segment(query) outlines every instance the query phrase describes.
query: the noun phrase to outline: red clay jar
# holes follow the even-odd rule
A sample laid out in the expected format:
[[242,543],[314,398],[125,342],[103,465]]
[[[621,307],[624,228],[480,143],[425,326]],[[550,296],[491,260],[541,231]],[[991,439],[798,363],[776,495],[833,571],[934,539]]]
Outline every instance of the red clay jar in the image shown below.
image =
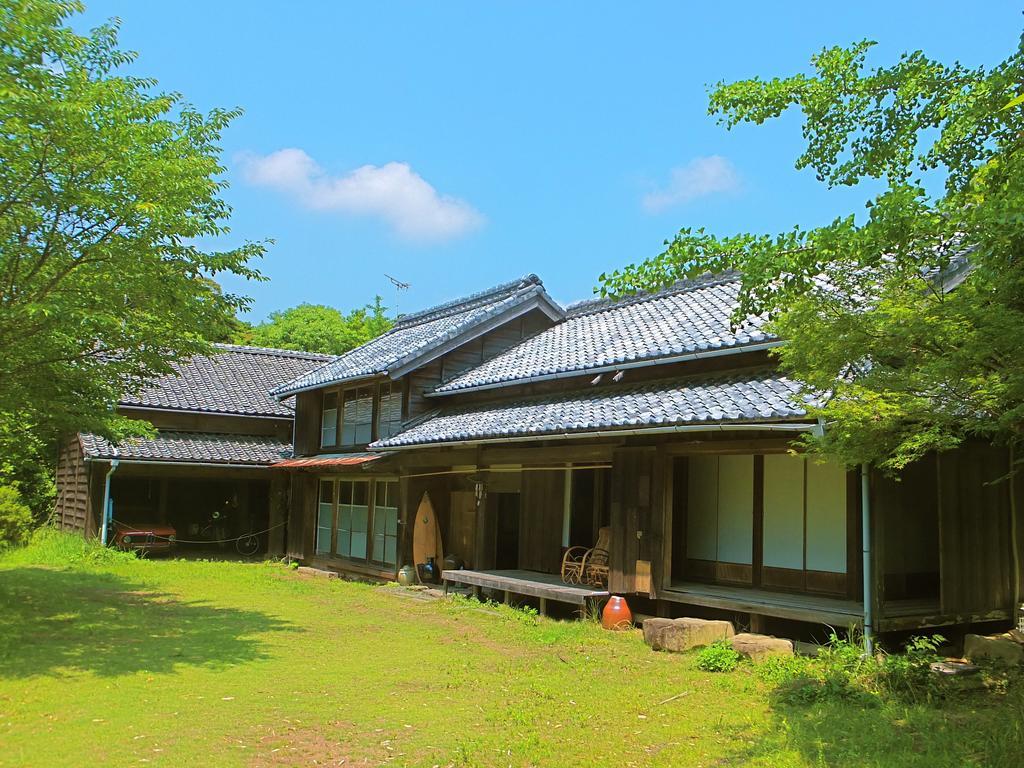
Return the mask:
[[602,612],[602,625],[605,629],[614,630],[620,630],[630,628],[632,624],[632,614],[628,605],[625,599],[619,596],[612,596],[606,604]]

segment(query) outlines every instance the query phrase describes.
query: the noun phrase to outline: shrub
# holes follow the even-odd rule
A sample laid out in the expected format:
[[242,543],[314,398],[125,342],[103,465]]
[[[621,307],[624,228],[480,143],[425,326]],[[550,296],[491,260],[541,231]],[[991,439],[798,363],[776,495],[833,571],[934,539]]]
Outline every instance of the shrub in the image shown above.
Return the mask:
[[742,656],[734,649],[728,641],[718,641],[701,649],[697,655],[696,664],[699,669],[709,672],[728,672],[734,670],[738,665]]
[[803,704],[826,699],[855,700],[865,704],[878,703],[881,697],[890,696],[906,701],[916,702],[933,697],[938,692],[935,681],[929,670],[929,664],[939,658],[937,649],[945,641],[941,635],[911,638],[903,653],[866,656],[858,643],[832,634],[828,643],[820,648],[817,657],[813,659],[799,657],[770,659],[758,667],[758,676],[775,687],[775,696],[786,703]]
[[24,502],[18,490],[11,486],[0,486],[0,546],[19,545],[27,541],[31,528],[33,519],[31,510]]
[[936,679],[929,669],[931,663],[940,659],[938,648],[946,640],[941,634],[929,637],[919,636],[912,637],[906,645],[904,654],[884,655],[878,663],[874,676],[879,688],[902,698],[914,701],[932,697],[939,692]]

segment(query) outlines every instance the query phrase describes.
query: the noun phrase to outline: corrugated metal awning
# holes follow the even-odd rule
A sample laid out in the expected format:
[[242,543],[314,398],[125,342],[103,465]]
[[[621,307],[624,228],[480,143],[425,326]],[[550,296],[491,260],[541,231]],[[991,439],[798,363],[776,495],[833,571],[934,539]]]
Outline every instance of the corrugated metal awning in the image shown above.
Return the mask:
[[360,453],[334,454],[323,454],[316,456],[291,458],[277,462],[272,466],[283,468],[321,468],[341,466],[350,466],[363,464],[382,458],[382,454],[364,452]]

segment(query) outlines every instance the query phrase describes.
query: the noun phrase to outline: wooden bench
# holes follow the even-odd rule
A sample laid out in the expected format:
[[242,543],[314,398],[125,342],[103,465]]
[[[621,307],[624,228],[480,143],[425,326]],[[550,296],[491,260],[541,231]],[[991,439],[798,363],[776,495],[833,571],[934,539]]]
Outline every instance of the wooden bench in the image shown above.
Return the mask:
[[504,592],[506,603],[512,594],[535,597],[539,599],[541,616],[545,614],[547,599],[580,606],[584,608],[592,601],[609,597],[608,591],[583,585],[571,585],[563,583],[557,575],[523,570],[478,571],[461,569],[443,571],[442,576],[447,591],[448,585],[454,583],[469,585],[473,588],[474,595],[478,597],[482,587]]

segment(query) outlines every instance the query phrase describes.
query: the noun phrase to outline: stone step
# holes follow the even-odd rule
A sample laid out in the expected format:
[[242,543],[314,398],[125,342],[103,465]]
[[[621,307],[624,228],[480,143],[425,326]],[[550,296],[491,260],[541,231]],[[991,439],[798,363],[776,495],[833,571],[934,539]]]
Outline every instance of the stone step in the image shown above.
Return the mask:
[[643,623],[644,640],[654,650],[661,650],[671,652],[681,652],[694,648],[709,645],[720,640],[726,640],[736,634],[733,624],[727,621],[698,619],[694,618],[647,618]]
[[790,640],[761,634],[749,633],[741,633],[733,636],[730,641],[734,650],[757,663],[771,657],[794,656],[794,643]]

